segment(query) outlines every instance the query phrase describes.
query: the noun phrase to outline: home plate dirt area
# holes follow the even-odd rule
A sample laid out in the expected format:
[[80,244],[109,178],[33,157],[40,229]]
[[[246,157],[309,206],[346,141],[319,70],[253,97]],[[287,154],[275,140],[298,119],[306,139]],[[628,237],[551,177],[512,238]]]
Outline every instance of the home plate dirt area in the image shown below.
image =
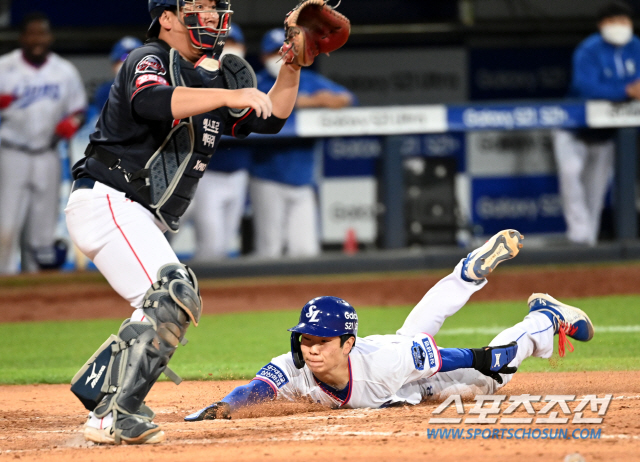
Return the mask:
[[[147,404],[158,413],[155,422],[163,427],[167,439],[158,445],[134,446],[104,446],[85,442],[81,430],[87,413],[66,385],[0,386],[0,460],[93,461],[138,461],[215,460],[232,462],[300,459],[306,461],[429,461],[564,461],[567,454],[578,453],[587,461],[640,460],[640,371],[610,372],[520,373],[500,392],[509,397],[517,395],[575,395],[575,401],[568,402],[572,415],[565,415],[557,405],[558,418],[568,417],[569,423],[537,423],[538,414],[530,424],[505,424],[500,422],[509,403],[503,403],[496,424],[466,424],[475,401],[465,401],[462,424],[429,423],[432,418],[457,417],[454,403],[439,415],[434,414],[440,403],[376,410],[331,410],[306,402],[293,403],[275,402],[229,420],[184,423],[183,416],[220,399],[243,381],[209,381],[156,384],[147,398]],[[319,294],[333,294],[350,300],[355,306],[378,306],[416,303],[444,273],[423,275],[392,275],[319,279],[311,282],[301,279],[269,280],[225,283],[204,281],[202,290],[206,313],[266,309],[298,309],[307,300]],[[583,268],[539,268],[498,271],[474,300],[506,299],[525,300],[532,292],[545,291],[559,298],[631,293],[637,293],[640,264]],[[131,311],[105,283],[93,279],[80,283],[55,279],[49,283],[0,286],[0,297],[13,308],[6,312],[7,322],[55,319],[126,318]],[[601,424],[572,423],[578,405],[587,395],[612,396]],[[522,407],[508,417],[528,417]],[[546,402],[533,402],[534,411],[539,412]],[[583,416],[598,417],[587,405]],[[510,439],[509,431],[519,430]]]
[[[473,460],[512,461],[519,458],[530,460],[563,461],[566,455],[578,452],[588,461],[638,460],[640,451],[640,371],[627,372],[519,373],[503,390],[504,395],[576,395],[576,401],[569,404],[572,411],[585,395],[614,395],[601,424],[529,424],[447,425],[428,423],[433,417],[456,417],[455,404],[437,416],[433,413],[439,403],[378,410],[331,410],[307,403],[275,403],[257,408],[249,414],[230,420],[183,422],[184,416],[221,398],[241,382],[186,382],[177,387],[169,382],[157,383],[146,402],[157,412],[156,423],[162,426],[167,439],[158,445],[136,446],[103,446],[85,442],[81,432],[86,413],[66,385],[0,386],[0,459],[63,461],[74,460],[152,460],[156,461],[195,460],[247,461],[286,460],[295,457],[306,460],[385,461],[426,460],[450,461]],[[465,439],[435,437],[433,432],[439,429],[460,430]],[[464,402],[465,412],[462,418],[477,417],[468,414],[475,401]],[[527,417],[526,411],[517,411],[509,417]],[[514,438],[508,439],[509,428],[519,430]],[[558,435],[558,428],[566,433],[567,437],[551,438]],[[537,412],[545,403],[533,403]],[[523,437],[526,430],[532,430],[528,438]],[[550,436],[542,438],[544,428]],[[497,437],[504,428],[503,437]]]

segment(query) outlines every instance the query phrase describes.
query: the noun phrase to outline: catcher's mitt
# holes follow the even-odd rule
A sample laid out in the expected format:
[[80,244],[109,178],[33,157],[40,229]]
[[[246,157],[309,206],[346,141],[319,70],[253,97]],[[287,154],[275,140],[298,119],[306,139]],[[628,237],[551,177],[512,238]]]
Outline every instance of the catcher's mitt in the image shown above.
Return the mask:
[[315,57],[322,53],[329,53],[339,48],[345,44],[350,34],[350,20],[330,6],[326,4],[326,0],[307,0],[298,4],[285,18],[285,34],[286,38],[281,51],[285,63],[303,66],[310,66],[313,62]]

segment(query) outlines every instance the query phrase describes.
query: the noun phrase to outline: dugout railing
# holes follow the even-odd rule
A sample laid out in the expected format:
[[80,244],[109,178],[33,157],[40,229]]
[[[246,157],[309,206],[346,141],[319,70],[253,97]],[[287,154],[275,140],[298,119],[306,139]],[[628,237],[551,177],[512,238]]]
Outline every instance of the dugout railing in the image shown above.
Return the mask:
[[[383,205],[382,223],[385,231],[382,246],[386,249],[398,249],[406,246],[403,172],[400,145],[403,135],[488,130],[509,130],[603,128],[617,128],[617,149],[614,186],[614,233],[617,240],[634,240],[638,238],[636,201],[637,155],[637,132],[636,127],[640,126],[640,102],[614,103],[606,101],[562,101],[489,103],[485,104],[359,107],[336,110],[322,109],[308,109],[296,111],[277,138],[310,137],[326,138],[373,135],[385,137],[384,148],[381,158],[381,172],[379,176],[381,194],[380,201]],[[253,135],[248,140],[258,138]]]

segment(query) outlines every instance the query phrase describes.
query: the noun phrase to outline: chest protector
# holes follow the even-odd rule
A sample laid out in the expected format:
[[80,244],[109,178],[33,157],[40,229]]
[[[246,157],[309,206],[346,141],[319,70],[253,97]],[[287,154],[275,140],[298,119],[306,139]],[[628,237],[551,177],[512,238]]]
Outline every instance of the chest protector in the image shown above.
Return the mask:
[[[145,200],[147,206],[152,209],[157,217],[171,232],[176,233],[179,228],[179,219],[184,213],[194,197],[198,182],[203,175],[221,137],[225,122],[222,118],[221,111],[213,111],[181,121],[173,128],[157,151],[151,156],[143,170],[127,175],[127,181],[140,184],[137,188]],[[221,60],[220,69],[197,69],[207,87],[222,73],[226,89],[257,87],[257,80],[250,65],[243,59],[233,55],[227,55]],[[170,53],[170,75],[172,86],[185,86],[180,67],[180,55],[173,48]],[[229,114],[234,118],[243,117],[247,110],[229,110]]]

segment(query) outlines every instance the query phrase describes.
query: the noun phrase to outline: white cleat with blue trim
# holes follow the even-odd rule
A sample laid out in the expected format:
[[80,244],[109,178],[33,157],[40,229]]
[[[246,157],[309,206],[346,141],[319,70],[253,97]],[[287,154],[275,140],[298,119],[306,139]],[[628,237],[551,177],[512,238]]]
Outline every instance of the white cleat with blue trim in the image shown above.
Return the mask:
[[573,352],[573,347],[566,337],[566,335],[576,340],[585,342],[591,340],[594,335],[594,328],[593,324],[586,313],[578,308],[564,304],[547,294],[539,293],[533,293],[528,300],[528,305],[531,312],[540,312],[548,316],[552,323],[555,333],[559,335],[559,355],[564,357],[565,343],[569,344],[569,350]]
[[470,253],[464,261],[462,271],[462,278],[467,281],[472,282],[481,281],[498,266],[501,262],[514,258],[523,246],[523,237],[517,230],[509,229],[498,232],[482,246]]

